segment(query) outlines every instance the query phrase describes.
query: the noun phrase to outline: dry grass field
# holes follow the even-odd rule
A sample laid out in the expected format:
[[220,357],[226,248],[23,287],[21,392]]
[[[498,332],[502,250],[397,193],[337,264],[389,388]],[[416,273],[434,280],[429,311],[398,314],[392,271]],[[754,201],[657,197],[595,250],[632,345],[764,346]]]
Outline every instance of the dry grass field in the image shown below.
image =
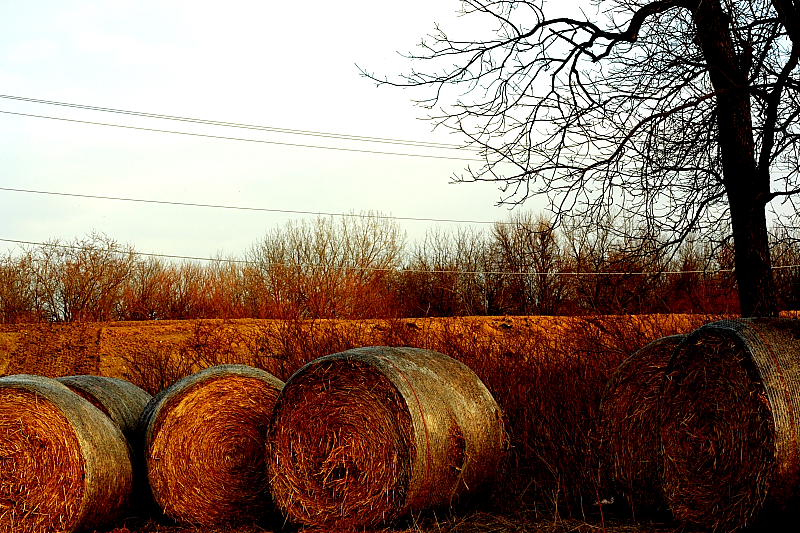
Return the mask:
[[[75,374],[92,374],[124,378],[154,393],[196,370],[223,363],[243,363],[262,368],[285,380],[306,361],[359,346],[412,346],[433,349],[459,359],[472,368],[492,392],[505,413],[511,433],[512,455],[498,488],[478,505],[470,504],[454,512],[425,513],[401,525],[399,531],[466,533],[513,532],[640,532],[669,530],[667,526],[624,524],[614,510],[595,505],[602,497],[597,467],[595,426],[600,397],[613,370],[630,354],[656,338],[689,331],[716,317],[693,315],[646,315],[583,317],[478,317],[347,321],[317,320],[306,321],[218,320],[12,325],[0,325],[0,374],[35,373],[54,377]],[[177,526],[154,519],[132,519],[110,531],[117,533],[249,533],[295,529],[285,524],[218,529]]]

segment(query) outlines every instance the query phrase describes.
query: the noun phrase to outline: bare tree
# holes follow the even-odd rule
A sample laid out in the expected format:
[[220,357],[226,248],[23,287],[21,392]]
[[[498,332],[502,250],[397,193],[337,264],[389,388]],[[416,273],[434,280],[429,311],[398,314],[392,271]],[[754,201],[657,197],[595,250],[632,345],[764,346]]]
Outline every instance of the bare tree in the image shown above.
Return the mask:
[[[796,69],[800,52],[800,5],[794,0],[613,0],[594,3],[593,13],[549,13],[542,0],[462,0],[463,12],[488,31],[485,35],[454,36],[437,27],[411,58],[423,67],[395,80],[372,78],[393,85],[429,87],[433,94],[419,102],[428,107],[434,120],[463,134],[469,144],[482,150],[486,164],[468,169],[459,180],[502,182],[503,202],[519,203],[535,195],[546,195],[558,221],[571,217],[599,222],[615,211],[647,228],[646,239],[658,238],[666,246],[674,246],[688,236],[723,226],[734,242],[736,271],[741,310],[744,315],[774,315],[777,311],[767,232],[767,209],[781,199],[796,214],[792,196],[800,191],[796,118],[800,111],[800,84]],[[551,10],[565,8],[555,0],[546,5]]]
[[330,217],[320,217],[311,221],[291,222],[270,232],[250,250],[248,257],[264,279],[265,294],[282,318],[303,317],[326,318],[360,318],[390,314],[388,278],[399,264],[404,236],[396,224],[378,216],[360,216],[337,219]]
[[517,314],[538,314],[551,315],[557,313],[565,295],[564,277],[558,274],[565,266],[559,240],[551,223],[541,216],[537,218],[528,213],[522,213],[512,217],[509,222],[495,225],[493,229],[494,258],[497,263],[495,270],[511,273],[504,276],[505,286],[519,296],[515,299],[519,308],[512,310]]
[[[663,245],[656,240],[646,238],[646,230],[630,226],[613,218],[609,218],[596,226],[578,223],[571,221],[562,225],[565,269],[576,274],[568,280],[568,291],[578,311],[604,314],[613,313],[637,313],[662,311],[655,300],[666,279],[661,273],[668,268]],[[609,228],[616,228],[621,235],[616,235]]]
[[32,258],[34,292],[44,315],[52,321],[104,321],[116,318],[125,282],[135,263],[133,248],[123,246],[105,235],[92,233],[86,237],[63,244],[57,240],[50,241],[47,246],[29,252]]
[[[774,228],[771,235],[773,257],[782,265],[800,265],[800,231],[785,228]],[[781,309],[800,309],[800,268],[782,268],[775,271],[775,277]]]
[[123,308],[120,318],[124,320],[146,320],[163,319],[167,317],[168,304],[165,303],[165,297],[169,294],[170,280],[169,271],[161,259],[150,257],[145,259],[137,259],[132,266],[130,274],[124,286],[123,293]]
[[503,311],[496,277],[487,272],[491,267],[491,251],[488,237],[478,231],[462,229],[451,232],[438,229],[427,232],[423,241],[413,249],[404,267],[398,274],[395,289],[398,293],[398,300],[407,316],[446,316],[495,314]]
[[19,257],[15,257],[9,254],[0,258],[0,323],[33,322],[38,321],[41,317],[41,312],[38,300],[36,299],[35,288],[32,282],[33,278],[33,265],[34,259],[31,253],[26,253]]

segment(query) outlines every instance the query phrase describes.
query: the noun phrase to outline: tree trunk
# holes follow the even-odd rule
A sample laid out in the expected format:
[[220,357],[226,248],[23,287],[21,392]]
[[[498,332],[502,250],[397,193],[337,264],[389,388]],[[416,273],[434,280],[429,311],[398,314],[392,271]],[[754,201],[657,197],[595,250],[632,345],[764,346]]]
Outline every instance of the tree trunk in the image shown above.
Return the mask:
[[747,209],[753,207],[736,208],[731,204],[731,214],[735,251],[735,267],[742,315],[750,317],[777,316],[777,308],[774,283],[772,275],[768,237],[764,209]]
[[770,254],[765,212],[766,203],[769,193],[769,173],[758,174],[757,170],[748,86],[748,73],[741,70],[729,27],[730,18],[722,9],[719,0],[700,0],[693,10],[698,43],[706,60],[711,83],[716,92],[719,144],[722,161],[723,179],[729,203],[735,251],[735,267],[742,316],[777,316],[777,306],[771,268]]

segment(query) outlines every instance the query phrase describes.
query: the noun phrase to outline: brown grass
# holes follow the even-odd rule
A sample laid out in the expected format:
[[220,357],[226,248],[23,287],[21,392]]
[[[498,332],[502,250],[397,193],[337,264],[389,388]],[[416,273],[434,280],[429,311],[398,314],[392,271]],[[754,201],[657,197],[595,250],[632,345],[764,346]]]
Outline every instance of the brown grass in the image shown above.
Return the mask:
[[0,456],[2,460],[0,471],[0,531],[40,533],[44,531],[72,531],[100,526],[118,518],[130,498],[132,479],[132,470],[128,448],[119,429],[96,408],[53,379],[35,376],[16,375],[0,378]]
[[758,319],[714,323],[695,331],[676,352],[668,376],[668,385],[664,392],[662,434],[665,461],[664,466],[665,490],[672,512],[681,520],[722,532],[734,531],[757,522],[765,505],[784,507],[797,499],[800,479],[800,461],[797,416],[800,412],[800,323],[794,320]]
[[9,329],[7,335],[14,339],[8,358],[7,375],[29,373],[54,377],[72,374],[98,374],[100,355],[98,347],[100,328],[97,324],[53,324],[43,323],[24,326],[4,326]]
[[339,529],[370,527],[396,519],[410,511],[451,504],[464,494],[478,490],[494,478],[505,454],[506,438],[499,408],[480,380],[464,365],[437,352],[410,348],[372,347],[352,350],[316,360],[297,372],[288,382],[277,405],[268,444],[271,489],[277,505],[293,520],[303,524]]
[[269,373],[241,365],[223,365],[205,370],[179,381],[155,397],[148,406],[143,417],[148,476],[154,499],[168,517],[190,524],[209,525],[259,520],[269,510],[264,449],[267,429],[274,405],[283,383]]
[[438,327],[426,326],[416,331],[416,338],[409,339],[409,344],[434,349],[457,358],[475,371],[497,400],[508,419],[512,440],[512,455],[508,478],[495,496],[495,506],[508,511],[532,507],[544,512],[567,516],[600,517],[601,508],[593,503],[602,500],[599,448],[596,430],[602,394],[613,372],[630,354],[657,338],[690,331],[704,322],[706,317],[671,316],[611,317],[584,318],[528,317],[444,321]]

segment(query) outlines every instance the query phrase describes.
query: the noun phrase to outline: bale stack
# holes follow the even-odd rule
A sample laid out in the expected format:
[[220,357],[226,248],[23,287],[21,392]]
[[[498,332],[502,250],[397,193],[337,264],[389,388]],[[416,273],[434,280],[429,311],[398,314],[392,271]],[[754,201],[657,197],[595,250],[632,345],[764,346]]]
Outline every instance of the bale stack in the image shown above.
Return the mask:
[[72,532],[78,530],[88,530],[108,524],[115,520],[128,504],[132,482],[132,470],[128,447],[120,430],[106,415],[58,381],[40,376],[15,375],[0,378],[0,531],[39,533],[46,531]]
[[178,381],[152,399],[142,416],[148,477],[154,499],[166,515],[180,522],[208,526],[260,519],[270,508],[264,451],[269,420],[283,383],[267,372],[243,365],[222,365],[207,369]]
[[451,504],[462,495],[479,490],[494,479],[503,461],[508,444],[500,409],[480,379],[462,363],[436,352],[412,348],[369,347],[352,350],[320,358],[304,366],[288,380],[276,407],[268,442],[270,488],[276,505],[293,521],[330,530],[363,528],[388,522],[414,510]]
[[800,321],[785,319],[753,319],[711,323],[696,330],[678,348],[668,369],[663,398],[661,432],[664,455],[664,491],[671,509],[680,520],[720,532],[731,532],[752,524],[765,507],[780,509],[796,503],[800,484]]
[[659,406],[666,369],[674,351],[684,339],[685,335],[673,335],[656,340],[637,351],[621,364],[610,379],[601,401],[598,434],[600,440],[602,487],[616,498],[622,498],[635,516],[638,511],[651,512],[662,510],[664,505],[661,475],[662,465],[659,419]]

